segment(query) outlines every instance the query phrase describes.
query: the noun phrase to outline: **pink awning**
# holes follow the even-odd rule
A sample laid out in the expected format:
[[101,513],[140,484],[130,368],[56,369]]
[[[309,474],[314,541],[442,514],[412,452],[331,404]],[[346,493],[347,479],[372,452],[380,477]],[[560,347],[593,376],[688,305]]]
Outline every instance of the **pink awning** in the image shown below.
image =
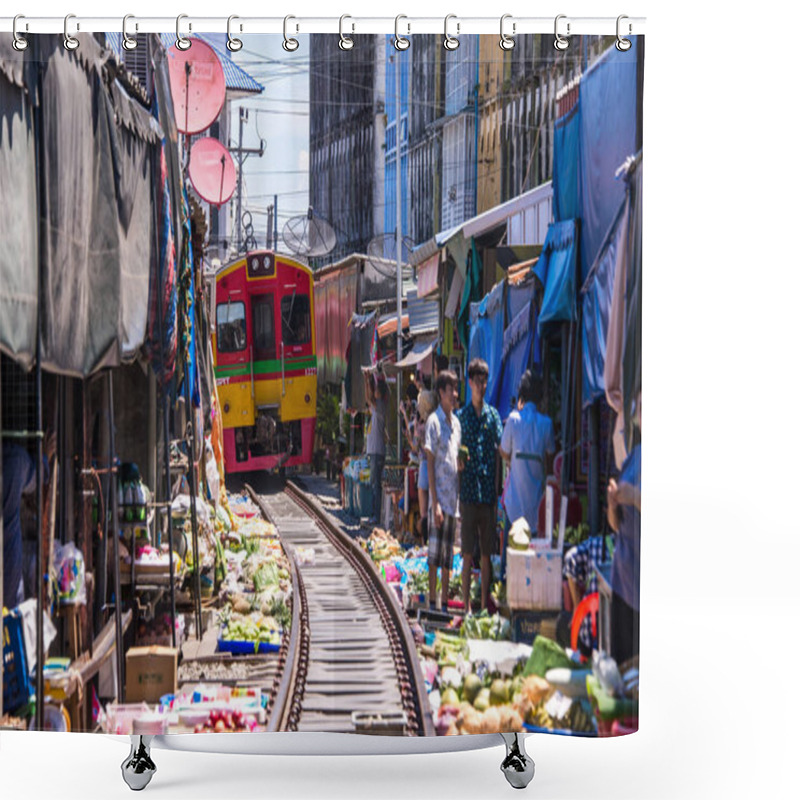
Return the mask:
[[437,252],[419,266],[418,271],[418,276],[417,285],[418,297],[424,297],[430,294],[438,288],[439,252]]

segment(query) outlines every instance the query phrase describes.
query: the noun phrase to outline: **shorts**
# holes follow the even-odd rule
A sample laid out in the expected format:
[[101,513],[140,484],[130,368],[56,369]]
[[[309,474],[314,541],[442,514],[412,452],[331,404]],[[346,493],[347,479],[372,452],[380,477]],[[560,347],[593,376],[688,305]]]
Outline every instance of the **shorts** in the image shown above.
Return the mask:
[[429,488],[428,467],[427,458],[423,458],[419,466],[417,488],[426,492]]
[[452,565],[456,520],[454,516],[444,514],[443,522],[441,527],[433,526],[430,532],[428,546],[428,563],[429,569],[441,568],[450,570]]
[[478,537],[481,556],[489,556],[493,553],[496,533],[495,508],[493,504],[485,503],[462,503],[461,508],[461,553],[471,555],[474,551],[475,541]]

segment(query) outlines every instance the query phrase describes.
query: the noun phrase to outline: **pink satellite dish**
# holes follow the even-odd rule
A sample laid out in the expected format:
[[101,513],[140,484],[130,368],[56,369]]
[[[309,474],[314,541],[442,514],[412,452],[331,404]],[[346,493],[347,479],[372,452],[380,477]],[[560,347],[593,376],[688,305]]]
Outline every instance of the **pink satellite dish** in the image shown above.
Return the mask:
[[205,137],[193,143],[189,159],[188,174],[194,189],[203,200],[214,205],[222,205],[230,199],[236,186],[236,169],[230,152],[218,141],[210,137]]
[[225,100],[226,86],[223,68],[218,56],[210,46],[200,39],[191,38],[192,46],[186,50],[180,50],[173,44],[168,50],[168,63],[172,96],[178,130],[185,134],[194,134],[206,130],[218,117]]

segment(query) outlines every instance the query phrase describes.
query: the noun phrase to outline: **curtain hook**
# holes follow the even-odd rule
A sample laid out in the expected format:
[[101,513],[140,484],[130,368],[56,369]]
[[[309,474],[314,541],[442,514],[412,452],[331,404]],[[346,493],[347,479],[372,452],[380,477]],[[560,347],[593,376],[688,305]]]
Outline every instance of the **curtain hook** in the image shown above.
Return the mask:
[[[352,19],[351,15],[345,14],[340,17],[339,24],[339,31],[340,39],[338,44],[340,49],[345,50],[351,50],[354,45],[354,40],[351,38],[344,35],[343,30],[343,24],[345,19]],[[354,30],[354,26],[351,22],[351,30]]]
[[[175,45],[179,50],[184,51],[188,50],[191,46],[191,40],[185,37],[181,34],[180,27],[181,20],[188,18],[188,14],[179,14],[176,19],[176,40]],[[191,31],[191,24],[190,29]]]
[[[64,22],[64,47],[69,51],[75,51],[79,46],[79,40],[69,34],[68,28],[69,20],[76,18],[76,14],[66,14]],[[79,23],[76,28],[79,29]]]
[[[134,37],[130,37],[127,32],[127,23],[129,19],[135,19],[134,15],[128,14],[123,17],[122,28],[122,45],[124,49],[129,51],[134,49],[138,46],[138,42]],[[138,31],[138,22],[135,27]]]
[[[228,40],[226,44],[227,49],[232,52],[237,52],[242,49],[243,45],[241,40],[232,36],[231,29],[231,25],[232,21],[240,18],[235,15],[228,16],[227,29],[227,34]],[[240,33],[242,30],[243,25],[240,25]]]
[[[28,42],[25,37],[18,33],[17,27],[19,19],[25,19],[24,15],[19,14],[14,17],[12,26],[13,38],[12,45],[16,51],[24,51],[28,46]],[[25,22],[25,30],[28,31],[28,24]]]
[[[559,51],[565,51],[569,46],[569,39],[564,37],[559,34],[558,27],[560,19],[567,19],[567,15],[560,14],[555,17],[554,31],[555,35],[554,44],[555,49]],[[570,23],[567,21],[567,38],[570,34]]]
[[[409,48],[410,44],[410,40],[405,37],[401,37],[399,33],[399,21],[402,19],[407,19],[407,15],[398,15],[395,20],[395,30],[394,47],[399,51],[403,51]],[[407,24],[408,30],[410,33],[410,25]]]
[[[450,19],[457,19],[456,14],[449,14],[445,17],[444,26],[444,34],[443,45],[448,51],[452,51],[458,48],[459,44],[458,38],[449,36],[448,25]],[[456,33],[460,32],[460,23],[456,22]]]
[[[617,41],[615,45],[618,50],[622,52],[628,51],[632,47],[632,42],[628,39],[622,37],[620,32],[621,26],[620,22],[624,19],[630,19],[625,15],[621,15],[617,18],[616,31]],[[632,33],[632,26],[629,22],[628,27],[628,33]]]
[[512,34],[509,35],[504,32],[504,23],[506,19],[512,19],[512,14],[504,14],[500,20],[500,40],[499,45],[502,50],[507,51],[513,49],[515,45],[515,41],[513,37],[516,31],[516,23],[512,22]]
[[299,42],[297,39],[288,37],[288,21],[297,18],[291,15],[287,15],[284,19],[283,31],[284,41],[282,45],[285,51],[291,52],[296,51],[299,46]]

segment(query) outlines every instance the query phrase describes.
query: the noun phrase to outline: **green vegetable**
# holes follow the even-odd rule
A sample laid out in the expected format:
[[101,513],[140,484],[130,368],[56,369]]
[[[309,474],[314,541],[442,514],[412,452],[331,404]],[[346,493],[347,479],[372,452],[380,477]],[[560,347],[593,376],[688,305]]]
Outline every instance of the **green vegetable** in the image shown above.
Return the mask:
[[555,642],[541,635],[535,637],[532,651],[523,671],[524,676],[537,675],[543,678],[549,669],[561,667],[574,668],[574,663],[567,655],[563,648]]
[[269,562],[260,566],[254,575],[253,580],[256,593],[260,593],[269,586],[278,584],[280,579],[279,576],[279,570],[275,562]]

